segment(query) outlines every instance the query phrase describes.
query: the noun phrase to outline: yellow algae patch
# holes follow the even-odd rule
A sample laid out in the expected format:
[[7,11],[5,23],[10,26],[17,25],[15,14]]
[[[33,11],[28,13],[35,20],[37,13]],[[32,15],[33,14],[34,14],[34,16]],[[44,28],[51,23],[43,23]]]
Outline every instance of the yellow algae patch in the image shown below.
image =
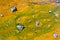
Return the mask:
[[27,37],[31,37],[35,35],[34,34],[33,32],[29,32],[27,35],[29,36]]
[[46,18],[48,19],[43,19],[44,22],[49,22],[53,20],[50,18]]
[[19,12],[24,12],[28,10],[29,9],[29,5],[28,7],[27,5],[23,7],[22,5],[24,4],[20,5],[17,5],[17,8]]
[[8,22],[9,20],[9,22],[14,20],[16,17],[17,16],[12,15],[10,16],[6,16],[2,18],[3,22],[6,21]]
[[[42,40],[60,40],[60,27],[59,29],[60,26],[59,25],[55,25],[58,26],[52,31],[48,33],[44,34],[40,36]],[[58,34],[58,38],[54,38],[53,34]]]
[[36,27],[34,22],[33,22],[29,24],[28,27],[33,28],[35,28]]
[[11,2],[10,3],[11,8],[12,7],[17,6],[14,4],[17,4],[13,1]]
[[41,38],[39,37],[35,37],[34,40],[41,40]]
[[55,25],[57,26],[55,30],[54,29],[54,33],[58,34],[58,39],[60,39],[60,24]]
[[46,0],[44,0],[33,0],[33,2],[42,2]]
[[11,36],[6,39],[7,40],[17,40],[19,39],[15,36]]
[[27,16],[22,16],[24,17],[18,18],[17,23],[21,23],[21,24],[25,23],[27,19],[31,18]]
[[49,33],[46,34],[41,36],[41,39],[44,40],[53,40],[53,35],[51,34],[48,35],[50,36],[46,35]]
[[23,36],[19,37],[21,40],[27,40],[27,37],[26,36],[22,37]]
[[40,5],[34,5],[35,12],[39,12],[41,7]]
[[53,35],[54,31],[51,31],[51,32],[44,34],[40,36],[42,40],[55,40],[53,37]]
[[27,37],[23,37],[23,39],[21,40],[27,40]]
[[60,14],[60,11],[56,11],[56,14]]
[[40,23],[39,26],[42,27],[43,23],[40,21],[38,22]]
[[29,2],[44,2],[46,0],[29,0]]
[[[8,32],[15,29],[14,27],[8,26],[10,27],[5,30],[0,30],[0,34],[3,35]],[[7,35],[6,34],[6,36],[7,36]]]

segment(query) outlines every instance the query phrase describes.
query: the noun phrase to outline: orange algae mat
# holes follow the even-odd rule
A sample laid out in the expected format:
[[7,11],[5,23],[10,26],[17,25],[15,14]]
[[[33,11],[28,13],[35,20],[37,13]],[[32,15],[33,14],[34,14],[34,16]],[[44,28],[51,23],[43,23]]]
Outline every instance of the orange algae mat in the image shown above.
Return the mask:
[[[60,5],[58,4],[52,3],[48,3],[48,0],[47,1],[47,3],[41,2],[45,0],[36,0],[32,2],[32,0],[0,0],[0,40],[60,40]],[[20,31],[20,29],[19,31],[17,27],[18,23],[20,25],[24,25],[25,28],[24,29]],[[11,9],[12,7],[16,7],[18,9],[16,11],[12,12]],[[36,24],[36,21],[39,21],[37,23],[39,23],[37,28]],[[59,35],[55,38],[54,35],[55,34]],[[37,3],[40,2],[42,3]]]

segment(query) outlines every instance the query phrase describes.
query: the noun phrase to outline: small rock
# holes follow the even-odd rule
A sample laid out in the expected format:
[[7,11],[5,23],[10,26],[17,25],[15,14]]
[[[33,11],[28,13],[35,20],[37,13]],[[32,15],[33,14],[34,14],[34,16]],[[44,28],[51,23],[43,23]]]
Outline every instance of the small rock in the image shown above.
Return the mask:
[[16,7],[12,7],[11,10],[11,12],[13,12],[17,11],[17,8]]
[[54,39],[55,38],[58,38],[58,34],[53,34]]
[[21,25],[17,25],[17,29],[19,30],[23,30],[24,28],[25,27]]
[[55,14],[55,15],[58,19],[59,15],[59,14]]
[[36,25],[38,28],[39,24],[39,21],[36,21]]
[[60,0],[56,0],[56,3],[60,3]]

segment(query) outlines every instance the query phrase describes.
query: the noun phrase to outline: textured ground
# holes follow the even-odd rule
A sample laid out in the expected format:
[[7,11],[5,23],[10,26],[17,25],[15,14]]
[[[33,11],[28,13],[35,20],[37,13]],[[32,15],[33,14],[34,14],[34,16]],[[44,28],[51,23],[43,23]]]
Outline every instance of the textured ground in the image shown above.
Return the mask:
[[[48,2],[44,4],[44,2],[40,4],[34,3],[33,4],[32,0],[0,0],[0,14],[3,14],[2,18],[0,15],[0,40],[60,40],[60,5],[59,5],[52,3]],[[21,24],[25,26],[25,29],[23,30],[19,33],[18,34],[17,27],[16,29],[17,24]],[[11,9],[14,5],[17,9],[17,11],[15,12],[11,12]],[[35,22],[38,21],[39,21],[40,25],[39,27],[36,27]],[[59,35],[58,38],[54,38],[53,35],[54,33],[55,35],[55,33]],[[59,14],[59,15],[58,19],[53,13],[54,12],[55,13]],[[39,1],[41,0],[36,0],[33,2],[41,2],[45,0],[43,0]],[[52,13],[49,13],[50,10],[53,11]],[[38,32],[33,32],[36,30]]]

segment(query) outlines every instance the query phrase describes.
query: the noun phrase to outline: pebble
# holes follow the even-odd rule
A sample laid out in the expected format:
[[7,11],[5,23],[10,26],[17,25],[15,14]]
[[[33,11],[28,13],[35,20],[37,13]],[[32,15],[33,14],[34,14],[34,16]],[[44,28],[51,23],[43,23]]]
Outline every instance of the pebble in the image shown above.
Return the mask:
[[59,15],[59,14],[55,14],[55,15],[58,19]]
[[36,21],[36,25],[38,28],[39,24],[39,21]]
[[20,30],[22,30],[24,26],[21,25],[17,25],[17,28]]
[[53,34],[54,39],[55,38],[58,38],[58,34]]
[[56,3],[60,3],[60,0],[56,0]]
[[12,7],[11,10],[11,12],[13,12],[17,11],[17,8],[16,7]]

